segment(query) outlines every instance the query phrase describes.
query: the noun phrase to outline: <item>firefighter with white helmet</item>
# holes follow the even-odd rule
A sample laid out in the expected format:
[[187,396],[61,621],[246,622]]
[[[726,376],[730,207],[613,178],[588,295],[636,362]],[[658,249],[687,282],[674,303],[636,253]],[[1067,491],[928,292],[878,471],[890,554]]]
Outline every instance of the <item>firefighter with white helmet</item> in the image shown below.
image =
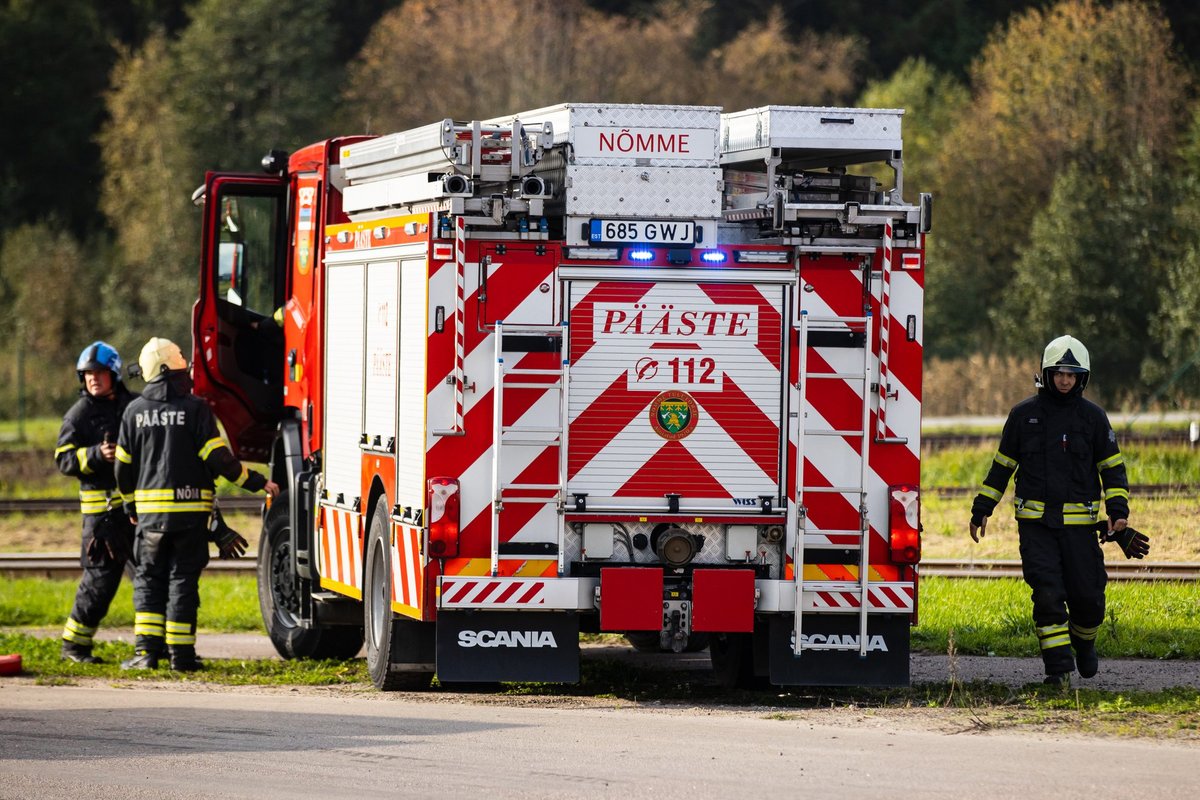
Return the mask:
[[[1015,514],[1018,525],[1023,574],[1032,591],[1033,616],[1049,685],[1066,686],[1076,667],[1083,678],[1093,677],[1099,668],[1095,640],[1104,618],[1106,573],[1096,531],[1102,528],[1101,540],[1119,540],[1127,557],[1140,557],[1148,551],[1148,540],[1127,527],[1129,494],[1124,460],[1104,409],[1081,396],[1090,379],[1090,356],[1083,343],[1071,336],[1061,336],[1048,343],[1043,355],[1041,378],[1037,393],[1014,406],[1005,423],[997,452],[971,509],[970,534],[976,543],[985,532],[987,521],[1015,472]],[[1107,523],[1098,522],[1102,501],[1108,518]]]
[[100,659],[93,655],[93,638],[119,586],[133,538],[133,529],[122,510],[122,500],[116,489],[114,466],[117,436],[123,410],[137,396],[128,391],[121,379],[121,359],[116,349],[104,341],[95,341],[84,348],[76,362],[76,370],[81,386],[79,399],[64,416],[54,457],[61,473],[78,479],[82,517],[81,578],[72,608],[62,634],[62,659],[85,663],[99,663]]
[[[147,384],[142,396],[128,406],[122,419],[116,453],[116,479],[122,493],[134,501],[126,507],[137,526],[134,555],[137,566],[134,585],[136,654],[121,665],[128,670],[156,668],[166,645],[172,670],[193,671],[202,666],[195,652],[199,576],[208,562],[209,524],[213,514],[215,479],[219,475],[249,491],[266,490],[273,498],[280,488],[258,472],[248,470],[228,449],[205,402],[192,394],[188,365],[178,347],[168,339],[151,338],[142,350],[138,361]],[[247,542],[228,527],[221,527],[217,544],[223,557],[236,557],[243,552]]]

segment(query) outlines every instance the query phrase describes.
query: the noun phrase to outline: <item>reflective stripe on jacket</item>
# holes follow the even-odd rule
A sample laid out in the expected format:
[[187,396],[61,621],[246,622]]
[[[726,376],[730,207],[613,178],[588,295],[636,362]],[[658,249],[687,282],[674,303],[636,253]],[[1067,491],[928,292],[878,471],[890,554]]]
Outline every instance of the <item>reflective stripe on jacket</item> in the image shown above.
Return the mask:
[[261,490],[267,481],[261,474],[247,469],[232,454],[219,433],[210,410],[203,400],[191,394],[187,374],[181,371],[167,374],[149,383],[140,398],[128,406],[122,419],[118,443],[116,476],[121,493],[134,502],[131,510],[143,528],[162,531],[177,530],[206,525],[212,509],[216,476],[220,476],[251,491]]
[[1098,520],[1102,501],[1110,519],[1128,518],[1129,492],[1124,460],[1106,414],[1099,406],[1081,397],[1062,398],[1049,395],[1049,388],[1043,390],[1013,407],[1005,424],[999,447],[972,507],[972,515],[989,516],[1005,492],[1010,478],[1015,474],[1016,516],[1018,520],[1039,520],[1052,527],[1071,525],[1092,525]]

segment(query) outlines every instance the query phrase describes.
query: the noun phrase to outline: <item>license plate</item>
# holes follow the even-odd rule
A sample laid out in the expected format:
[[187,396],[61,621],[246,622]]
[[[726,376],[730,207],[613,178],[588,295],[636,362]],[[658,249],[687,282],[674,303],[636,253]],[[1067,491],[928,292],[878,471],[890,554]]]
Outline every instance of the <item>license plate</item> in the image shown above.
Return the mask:
[[680,246],[692,246],[695,242],[695,223],[691,221],[669,220],[637,220],[591,219],[589,241],[597,244],[606,243],[666,244]]

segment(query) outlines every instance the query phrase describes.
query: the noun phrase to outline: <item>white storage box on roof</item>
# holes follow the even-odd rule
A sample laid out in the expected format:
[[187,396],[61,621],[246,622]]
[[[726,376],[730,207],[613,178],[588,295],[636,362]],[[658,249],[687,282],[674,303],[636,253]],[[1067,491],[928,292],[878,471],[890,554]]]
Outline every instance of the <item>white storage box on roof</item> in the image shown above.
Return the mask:
[[721,115],[721,162],[727,164],[763,158],[764,151],[771,149],[813,151],[817,150],[862,151],[868,153],[896,152],[901,150],[901,121],[904,111],[899,109],[856,109],[821,107],[768,106]]
[[[721,177],[718,146],[720,107],[708,106],[605,104],[563,104],[519,113],[517,117],[525,125],[539,126],[548,121],[552,124],[554,148],[562,154],[560,158],[547,157],[535,172],[562,182],[568,244],[586,243],[578,223],[599,218],[638,219],[695,219],[702,241],[715,241],[715,224],[721,213]],[[512,116],[490,120],[488,124],[509,124]]]

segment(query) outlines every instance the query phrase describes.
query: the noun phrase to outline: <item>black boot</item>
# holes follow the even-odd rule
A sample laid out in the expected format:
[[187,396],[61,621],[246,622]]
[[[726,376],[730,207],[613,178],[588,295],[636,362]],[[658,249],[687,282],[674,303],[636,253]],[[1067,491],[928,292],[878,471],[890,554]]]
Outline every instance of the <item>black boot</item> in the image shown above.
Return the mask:
[[196,655],[194,646],[188,645],[176,645],[169,648],[170,656],[170,669],[174,671],[191,672],[201,670],[204,666],[202,661]]
[[124,670],[152,670],[158,667],[159,659],[159,655],[156,651],[143,649],[137,649],[132,657],[122,662],[121,667]]
[[1097,674],[1099,661],[1094,640],[1082,640],[1072,637],[1072,642],[1075,655],[1076,665],[1080,676],[1084,678],[1091,678]]
[[1065,672],[1059,673],[1049,673],[1043,681],[1044,685],[1065,689],[1070,687],[1070,673]]
[[64,640],[62,645],[61,656],[62,660],[86,664],[92,664],[103,663],[103,660],[93,655],[92,647],[78,644]]

